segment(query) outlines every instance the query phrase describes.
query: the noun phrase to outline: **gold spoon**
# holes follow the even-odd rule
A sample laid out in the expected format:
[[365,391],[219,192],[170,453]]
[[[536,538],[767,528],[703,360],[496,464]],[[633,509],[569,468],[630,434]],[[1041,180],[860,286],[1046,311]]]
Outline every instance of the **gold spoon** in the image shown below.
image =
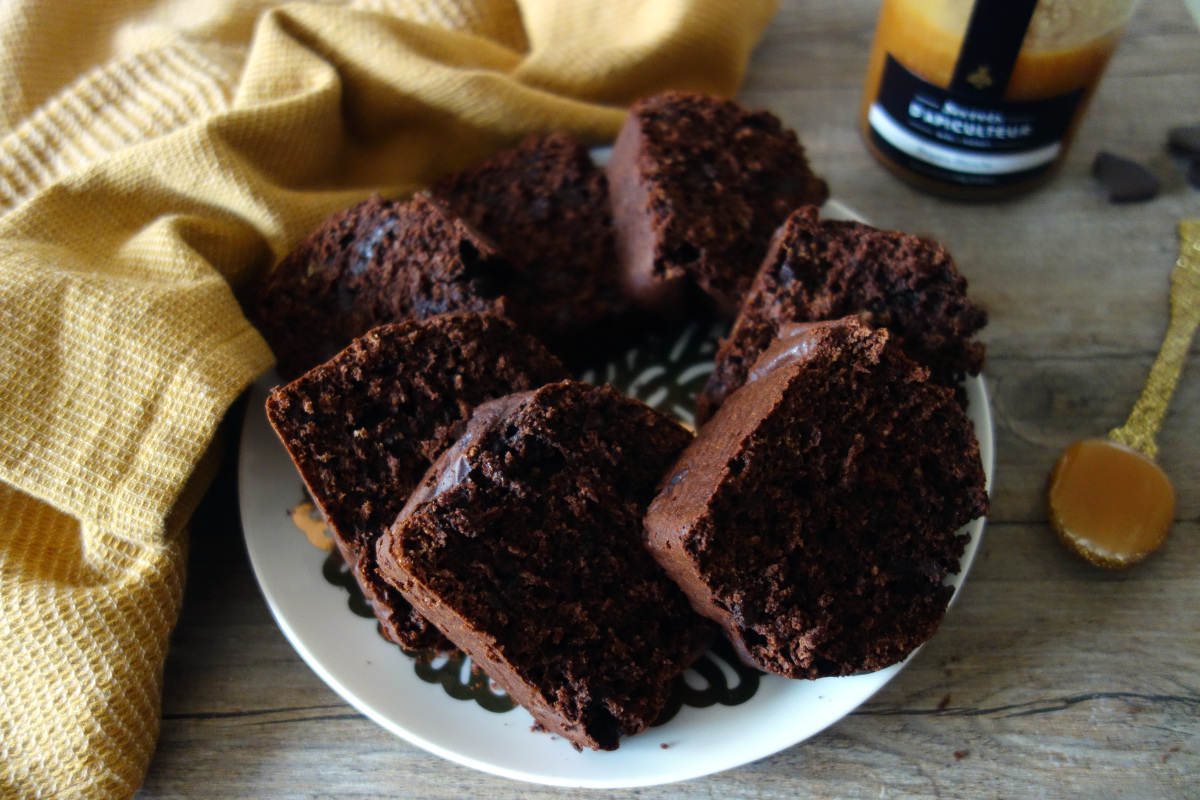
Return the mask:
[[1063,544],[1092,563],[1106,567],[1127,567],[1145,558],[1164,541],[1173,523],[1176,495],[1168,477],[1154,461],[1158,449],[1155,440],[1182,369],[1194,333],[1200,320],[1200,220],[1184,220],[1179,224],[1180,256],[1171,274],[1170,321],[1164,341],[1152,367],[1145,388],[1124,425],[1111,431],[1106,439],[1083,440],[1070,445],[1060,457],[1052,473],[1047,497],[1050,522]]

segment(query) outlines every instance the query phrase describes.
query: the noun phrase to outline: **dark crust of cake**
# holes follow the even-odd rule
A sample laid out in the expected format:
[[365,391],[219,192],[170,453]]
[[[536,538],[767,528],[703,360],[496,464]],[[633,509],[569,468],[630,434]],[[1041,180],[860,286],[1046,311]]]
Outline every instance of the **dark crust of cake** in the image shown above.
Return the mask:
[[747,664],[792,678],[816,678],[874,671],[899,662],[933,634],[953,592],[943,579],[957,571],[966,539],[958,529],[987,511],[984,473],[972,425],[950,391],[927,382],[924,371],[887,342],[888,333],[849,319],[819,325],[786,344],[787,358],[771,352],[772,368],[733,394],[671,469],[645,519],[648,544],[655,557],[683,588],[697,611],[717,621]]
[[458,438],[475,407],[487,400],[564,379],[567,374],[563,365],[533,338],[518,332],[511,321],[488,314],[467,312],[378,327],[357,340],[335,358],[269,393],[267,414],[329,524],[335,540],[375,610],[387,637],[411,649],[446,648],[446,640],[375,574],[373,543],[390,525],[433,461]]
[[634,103],[617,138],[608,169],[623,286],[638,304],[672,315],[685,311],[687,282],[693,281],[714,300],[718,312],[732,319],[761,262],[773,232],[795,208],[807,204],[819,205],[828,198],[828,186],[811,172],[802,144],[771,112],[748,110],[728,100],[697,94],[666,92]]
[[732,391],[741,386],[751,365],[785,323],[829,320],[855,314],[872,326],[886,328],[908,356],[929,369],[934,383],[953,389],[965,403],[961,385],[966,375],[977,375],[983,366],[985,346],[970,339],[987,324],[987,312],[967,298],[967,282],[944,247],[932,239],[874,228],[863,223],[819,219],[815,206],[796,210],[777,234],[731,331],[719,346],[714,370],[698,400],[697,419],[700,423],[712,416]]
[[376,196],[330,217],[268,275],[259,289],[254,314],[257,325],[277,356],[279,374],[287,381],[328,359],[376,325],[426,318],[451,311],[486,311],[523,321],[519,308],[506,296],[517,277],[513,267],[487,238],[434,201],[419,196],[401,203]]
[[540,727],[568,739],[576,748],[616,749],[620,734],[635,734],[651,724],[668,698],[673,680],[708,647],[711,625],[693,613],[679,588],[669,581],[642,545],[642,519],[660,476],[692,437],[678,423],[611,388],[566,381],[480,407],[463,439],[429,473],[422,488],[428,499],[417,498],[378,544],[379,571],[535,717]]
[[524,284],[513,289],[536,317],[530,321],[531,332],[542,337],[553,348],[567,339],[575,348],[585,345],[586,334],[603,321],[612,322],[629,309],[616,278],[616,254],[612,230],[607,177],[593,162],[586,145],[567,132],[557,132],[544,137],[530,136],[515,147],[498,153],[471,169],[440,179],[429,188],[428,193],[491,238],[526,278]]

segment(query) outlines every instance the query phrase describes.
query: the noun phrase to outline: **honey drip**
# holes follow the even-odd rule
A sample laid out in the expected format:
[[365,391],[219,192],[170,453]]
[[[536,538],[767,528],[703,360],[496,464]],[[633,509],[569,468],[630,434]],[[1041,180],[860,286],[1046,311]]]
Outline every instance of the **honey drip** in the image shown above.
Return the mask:
[[1200,320],[1200,220],[1185,220],[1178,226],[1181,240],[1180,256],[1172,273],[1170,296],[1171,317],[1168,330],[1143,392],[1126,423],[1110,432],[1108,440],[1086,440],[1074,443],[1063,452],[1052,473],[1048,495],[1049,519],[1063,544],[1099,566],[1122,567],[1137,563],[1156,549],[1166,537],[1173,522],[1176,500],[1170,480],[1153,459],[1157,452],[1156,437],[1178,379],[1194,333]]

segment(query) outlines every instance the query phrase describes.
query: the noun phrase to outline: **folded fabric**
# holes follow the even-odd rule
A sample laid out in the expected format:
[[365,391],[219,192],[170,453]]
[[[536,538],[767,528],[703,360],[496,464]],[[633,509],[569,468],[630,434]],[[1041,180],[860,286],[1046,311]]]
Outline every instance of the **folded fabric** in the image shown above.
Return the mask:
[[0,4],[0,478],[0,797],[128,797],[144,779],[157,736],[164,657],[181,602],[186,539],[182,526],[210,476],[204,457],[226,408],[273,359],[239,305],[262,275],[321,218],[372,193],[399,196],[529,133],[566,128],[595,143],[611,139],[632,99],[670,87],[731,95],[738,87],[750,52],[774,9],[774,0],[372,0],[281,4],[257,0],[7,0]]

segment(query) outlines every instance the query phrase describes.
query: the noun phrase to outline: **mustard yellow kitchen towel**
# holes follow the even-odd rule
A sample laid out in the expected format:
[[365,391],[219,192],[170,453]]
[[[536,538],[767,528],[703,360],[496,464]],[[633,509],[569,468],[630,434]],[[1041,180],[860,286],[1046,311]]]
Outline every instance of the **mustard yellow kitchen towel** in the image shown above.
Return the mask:
[[187,518],[208,477],[203,456],[228,405],[273,358],[239,306],[258,279],[322,217],[375,191],[397,196],[529,133],[568,128],[595,142],[610,139],[632,99],[669,87],[731,95],[739,85],[748,56],[773,10],[773,0],[375,0],[281,4],[260,0],[5,0],[0,3],[0,797],[127,797],[137,791],[157,737],[163,660],[181,602]]

